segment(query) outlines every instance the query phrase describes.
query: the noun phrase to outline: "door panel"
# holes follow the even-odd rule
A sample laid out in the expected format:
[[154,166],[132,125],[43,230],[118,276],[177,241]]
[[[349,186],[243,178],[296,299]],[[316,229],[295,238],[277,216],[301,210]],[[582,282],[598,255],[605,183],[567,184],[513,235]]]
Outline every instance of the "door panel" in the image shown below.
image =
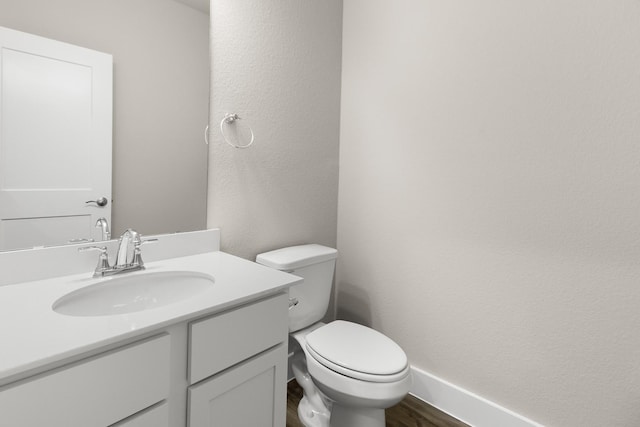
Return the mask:
[[[100,231],[93,227],[98,218],[103,217],[111,223],[111,205],[100,207],[86,201],[105,197],[111,201],[112,90],[112,59],[110,55],[36,36],[0,27],[0,250],[20,248],[46,244],[59,244],[75,238],[101,238]],[[25,230],[31,222],[34,229]]]

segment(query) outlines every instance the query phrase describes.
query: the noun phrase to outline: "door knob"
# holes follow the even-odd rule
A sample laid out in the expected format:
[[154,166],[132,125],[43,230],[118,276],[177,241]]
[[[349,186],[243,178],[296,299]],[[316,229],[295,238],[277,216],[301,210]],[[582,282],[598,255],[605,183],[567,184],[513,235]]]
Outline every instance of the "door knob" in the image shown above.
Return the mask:
[[85,201],[86,204],[95,203],[97,206],[102,207],[106,206],[108,203],[108,201],[106,197],[101,197],[96,200]]

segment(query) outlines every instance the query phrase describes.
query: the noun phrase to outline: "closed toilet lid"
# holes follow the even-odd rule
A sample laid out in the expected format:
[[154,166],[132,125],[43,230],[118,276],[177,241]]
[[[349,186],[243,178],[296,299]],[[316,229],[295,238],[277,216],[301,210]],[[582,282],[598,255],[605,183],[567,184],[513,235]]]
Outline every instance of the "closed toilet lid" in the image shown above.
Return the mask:
[[[373,376],[394,376],[406,370],[408,362],[405,352],[393,341],[381,333],[367,327],[355,323],[343,321],[334,321],[313,331],[306,336],[307,349],[316,360],[327,367],[349,376],[356,378],[360,377],[357,373],[367,374],[366,377]],[[350,375],[349,371],[353,371],[354,375]]]

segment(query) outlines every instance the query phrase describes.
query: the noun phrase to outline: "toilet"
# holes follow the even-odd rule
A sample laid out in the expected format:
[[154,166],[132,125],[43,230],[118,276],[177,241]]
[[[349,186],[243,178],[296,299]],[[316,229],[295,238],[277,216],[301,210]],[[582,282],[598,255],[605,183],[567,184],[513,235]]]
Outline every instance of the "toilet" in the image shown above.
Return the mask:
[[304,282],[289,289],[289,311],[290,353],[293,352],[292,367],[296,380],[303,389],[304,395],[298,407],[299,420],[307,427],[385,427],[385,409],[401,401],[408,392],[411,384],[410,367],[405,353],[394,341],[377,331],[356,323],[338,320],[326,324],[321,321],[328,307],[337,254],[336,249],[314,244],[309,244],[284,248],[260,254],[256,258],[257,263],[302,277]]

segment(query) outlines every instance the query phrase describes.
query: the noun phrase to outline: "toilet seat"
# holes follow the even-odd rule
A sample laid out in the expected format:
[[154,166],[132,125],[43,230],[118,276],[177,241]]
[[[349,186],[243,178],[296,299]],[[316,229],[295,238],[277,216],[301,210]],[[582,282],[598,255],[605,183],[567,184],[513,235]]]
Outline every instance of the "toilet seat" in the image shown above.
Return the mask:
[[384,335],[370,328],[355,323],[343,321],[334,321],[311,332],[306,336],[306,350],[317,362],[331,370],[348,377],[369,382],[386,383],[398,381],[407,376],[409,367],[406,355],[402,349],[393,341]]

